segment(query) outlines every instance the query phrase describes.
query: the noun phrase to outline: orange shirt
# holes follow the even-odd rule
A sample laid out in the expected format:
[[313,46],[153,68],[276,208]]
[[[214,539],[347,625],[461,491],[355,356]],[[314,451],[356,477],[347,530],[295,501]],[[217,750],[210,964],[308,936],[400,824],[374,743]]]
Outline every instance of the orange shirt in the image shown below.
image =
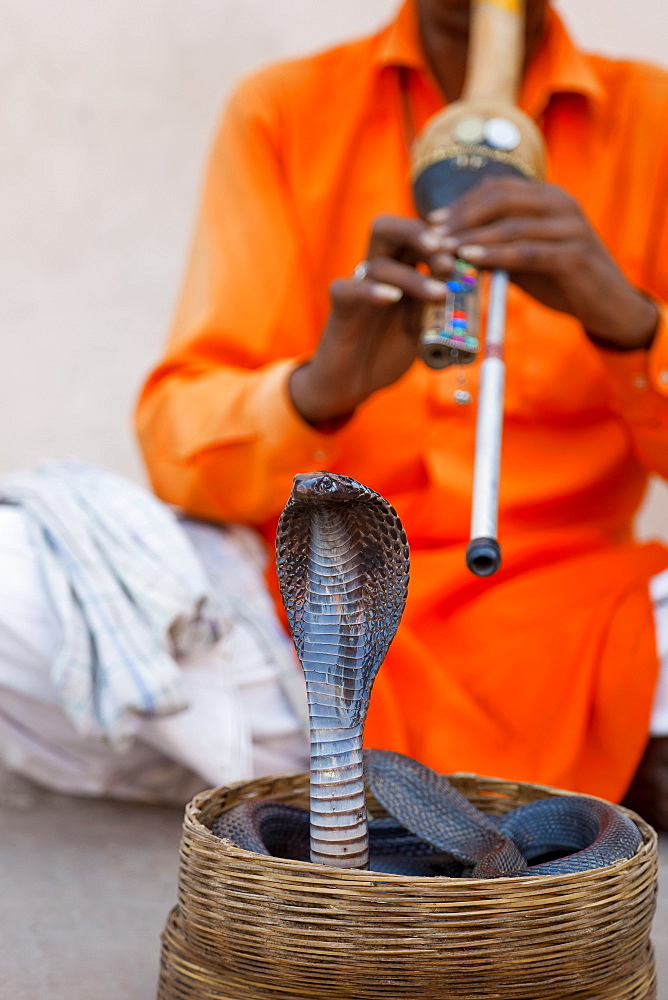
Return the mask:
[[[513,287],[509,297],[506,340],[507,378],[499,531],[505,563],[497,575],[482,581],[467,572],[463,556],[469,529],[475,408],[454,403],[455,371],[434,372],[417,361],[398,383],[372,396],[341,431],[323,435],[304,423],[291,406],[286,384],[291,369],[314,350],[328,313],[328,286],[365,256],[370,221],[379,213],[414,214],[408,177],[410,154],[401,113],[400,80],[404,77],[417,130],[444,104],[420,50],[413,0],[407,0],[394,23],[376,35],[306,59],[275,65],[242,82],[229,105],[213,149],[188,273],[167,354],[145,385],[138,412],[139,435],[157,494],[198,517],[254,524],[270,539],[295,473],[322,467],[351,475],[387,496],[402,517],[412,549],[412,579],[406,615],[376,683],[367,726],[367,743],[399,749],[443,770],[463,769],[552,783],[617,798],[623,793],[644,746],[657,665],[647,579],[668,565],[665,548],[634,544],[630,527],[651,471],[668,475],[668,315],[663,306],[660,329],[650,352],[601,351],[588,340],[577,321],[543,307]],[[548,178],[574,194],[628,278],[660,303],[668,297],[668,75],[650,67],[583,55],[572,44],[553,11],[545,39],[527,71],[520,104],[541,126],[548,148]],[[469,389],[477,395],[478,365],[465,369]]]

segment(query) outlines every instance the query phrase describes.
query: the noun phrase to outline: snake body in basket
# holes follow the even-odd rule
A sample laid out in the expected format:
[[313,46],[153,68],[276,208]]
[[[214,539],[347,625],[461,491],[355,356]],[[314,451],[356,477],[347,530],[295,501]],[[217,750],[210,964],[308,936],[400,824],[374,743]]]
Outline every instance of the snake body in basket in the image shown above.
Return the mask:
[[[306,680],[311,735],[310,812],[271,801],[248,801],[223,814],[212,827],[213,832],[250,851],[347,868],[359,868],[413,875],[469,875],[483,877],[579,872],[633,856],[641,842],[634,823],[613,805],[580,796],[546,798],[517,808],[498,821],[477,809],[442,776],[400,753],[362,750],[362,734],[373,681],[398,627],[406,599],[409,568],[408,543],[397,514],[384,498],[351,478],[326,472],[295,476],[294,488],[278,524],[277,565],[280,588],[290,627]],[[369,789],[390,816],[368,822],[364,779]],[[554,859],[531,864],[547,855]]]

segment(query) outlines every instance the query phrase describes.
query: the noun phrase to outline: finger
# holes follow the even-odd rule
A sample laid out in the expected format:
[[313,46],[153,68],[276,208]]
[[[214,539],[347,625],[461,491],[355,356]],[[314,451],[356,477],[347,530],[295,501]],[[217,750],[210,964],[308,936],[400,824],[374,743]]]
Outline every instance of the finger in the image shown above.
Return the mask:
[[543,217],[511,217],[460,232],[448,239],[447,243],[452,252],[458,253],[462,246],[477,245],[509,244],[517,241],[528,240],[559,242],[573,242],[587,237],[588,229],[578,217],[558,215]]
[[402,299],[404,294],[401,289],[393,285],[370,281],[366,279],[360,281],[352,278],[334,280],[330,286],[330,296],[333,310],[341,314],[351,313],[363,306],[371,306],[394,305]]
[[501,269],[513,272],[539,273],[553,275],[563,274],[571,270],[584,256],[583,244],[524,239],[509,244],[486,246],[480,244],[466,245],[459,248],[459,255],[465,260],[475,265],[490,269]]
[[579,214],[579,207],[573,198],[557,186],[540,182],[533,182],[523,178],[504,177],[486,179],[465,193],[450,206],[450,215],[447,223],[441,224],[451,235],[513,216],[530,217],[565,216]]
[[361,280],[353,278],[340,279],[332,283],[330,291],[333,306],[340,311],[349,311],[364,305],[385,306],[397,304],[404,296],[423,301],[443,301],[447,293],[447,285],[443,282],[417,271],[410,266],[387,258],[375,258],[368,263],[366,276]]
[[412,263],[426,260],[429,256],[444,250],[443,240],[449,235],[441,226],[433,226],[421,219],[414,219],[387,215],[378,217],[374,220],[368,246],[367,259],[370,260],[376,257],[388,257]]
[[[441,301],[446,298],[447,290],[446,283],[430,275],[422,273],[411,266],[386,257],[376,257],[369,261],[365,280],[375,284],[379,283],[396,287],[411,298],[427,301]],[[454,267],[454,257],[443,255],[436,258],[442,276],[450,275]],[[446,259],[448,263],[446,271],[445,264]]]

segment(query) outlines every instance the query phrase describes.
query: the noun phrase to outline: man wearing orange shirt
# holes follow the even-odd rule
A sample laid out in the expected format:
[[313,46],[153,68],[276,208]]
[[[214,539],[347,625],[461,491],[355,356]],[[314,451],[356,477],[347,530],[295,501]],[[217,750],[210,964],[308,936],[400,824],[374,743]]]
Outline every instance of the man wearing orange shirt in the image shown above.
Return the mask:
[[[393,23],[377,35],[313,57],[272,67],[243,82],[232,99],[213,150],[190,266],[167,355],[145,385],[138,412],[139,435],[157,494],[200,519],[250,523],[270,542],[294,474],[320,467],[352,475],[385,495],[399,511],[412,547],[412,582],[403,623],[377,680],[367,726],[367,743],[403,751],[441,770],[468,770],[542,782],[621,799],[652,736],[633,788],[634,799],[658,825],[668,826],[668,557],[665,547],[635,543],[631,526],[651,472],[668,475],[668,227],[664,213],[668,186],[668,77],[661,70],[580,54],[546,0],[527,0],[526,65],[519,105],[541,126],[548,152],[548,181],[489,180],[426,221],[415,216],[408,179],[411,141],[432,115],[462,92],[470,16],[468,0],[407,0]],[[505,565],[492,579],[474,579],[464,565],[470,506],[475,407],[456,402],[460,372],[431,372],[414,359],[423,303],[443,300],[455,255],[483,268],[504,267],[512,277],[506,334],[507,381],[499,530]],[[467,392],[476,400],[478,367],[466,368]]]

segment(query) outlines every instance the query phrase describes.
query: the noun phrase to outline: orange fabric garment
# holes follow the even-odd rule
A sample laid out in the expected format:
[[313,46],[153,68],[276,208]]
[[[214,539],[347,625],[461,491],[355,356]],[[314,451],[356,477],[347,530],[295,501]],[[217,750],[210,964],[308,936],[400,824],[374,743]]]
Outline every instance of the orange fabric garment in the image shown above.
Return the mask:
[[[624,793],[644,746],[658,665],[647,580],[668,565],[668,553],[661,545],[635,545],[630,524],[643,495],[649,470],[668,475],[668,329],[664,307],[658,335],[650,352],[615,353],[596,348],[572,318],[550,311],[512,287],[507,322],[507,383],[499,533],[505,564],[492,579],[475,579],[463,565],[470,513],[475,407],[455,405],[456,373],[429,371],[418,361],[398,383],[372,397],[343,429],[326,436],[305,424],[291,406],[286,381],[294,366],[313,351],[328,313],[328,285],[364,258],[370,222],[378,213],[414,214],[408,180],[409,154],[401,113],[400,80],[404,75],[417,130],[444,103],[422,56],[412,0],[407,1],[393,24],[375,36],[305,59],[277,65],[244,80],[232,97],[213,149],[190,264],[167,355],[145,385],[138,412],[138,431],[157,494],[203,519],[250,522],[270,541],[295,473],[325,468],[351,475],[387,496],[402,517],[412,549],[411,587],[404,622],[377,679],[366,731],[367,744],[400,750],[442,770],[466,770],[550,783],[616,798]],[[661,302],[668,297],[668,75],[653,68],[584,55],[574,48],[555,13],[550,14],[548,34],[526,74],[521,106],[539,122],[547,142],[550,179],[574,194],[631,281]],[[465,376],[475,398],[479,368],[470,365]]]

